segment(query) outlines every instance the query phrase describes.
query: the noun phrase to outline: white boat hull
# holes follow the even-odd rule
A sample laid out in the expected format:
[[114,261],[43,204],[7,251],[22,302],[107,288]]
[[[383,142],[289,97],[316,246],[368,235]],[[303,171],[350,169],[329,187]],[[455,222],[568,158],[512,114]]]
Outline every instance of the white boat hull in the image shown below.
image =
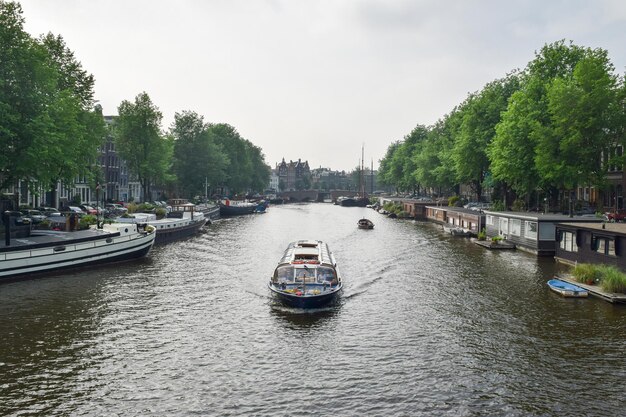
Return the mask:
[[15,246],[3,247],[0,253],[0,280],[16,278],[62,270],[83,267],[89,265],[120,261],[141,257],[146,255],[154,244],[156,234],[154,229],[144,233],[138,232],[136,225],[124,225],[119,228],[120,233],[113,233],[101,230],[91,230],[84,233],[78,232],[48,234],[44,242],[39,242],[36,236],[26,239],[14,239]]

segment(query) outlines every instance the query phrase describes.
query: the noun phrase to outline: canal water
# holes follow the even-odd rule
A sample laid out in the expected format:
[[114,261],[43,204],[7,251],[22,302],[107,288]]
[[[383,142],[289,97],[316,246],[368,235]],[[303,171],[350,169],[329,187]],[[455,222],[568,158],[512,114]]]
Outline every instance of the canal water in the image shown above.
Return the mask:
[[[266,214],[220,220],[194,238],[153,249],[147,258],[131,263],[0,285],[0,415],[64,415],[366,416],[567,416],[624,415],[626,370],[626,309],[593,298],[581,300],[564,299],[548,290],[546,282],[558,268],[552,259],[542,259],[517,251],[490,252],[464,239],[446,235],[432,223],[389,219],[369,209],[340,207],[326,204],[272,206]],[[279,306],[271,299],[266,283],[288,243],[303,238],[327,240],[344,278],[345,288],[338,304],[318,311],[300,311]],[[377,225],[374,230],[357,230],[356,221],[366,215]]]

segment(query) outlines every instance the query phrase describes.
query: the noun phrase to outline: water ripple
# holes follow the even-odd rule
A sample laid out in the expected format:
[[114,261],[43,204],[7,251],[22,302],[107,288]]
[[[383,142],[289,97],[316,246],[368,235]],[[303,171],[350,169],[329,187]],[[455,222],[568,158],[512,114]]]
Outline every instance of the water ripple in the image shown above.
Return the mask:
[[[482,250],[467,239],[452,238],[430,223],[393,220],[366,209],[314,204],[273,207],[266,214],[220,220],[192,239],[155,248],[147,258],[135,262],[0,286],[0,404],[0,415],[142,415],[385,416],[618,415],[623,412],[622,387],[626,369],[623,359],[623,341],[626,335],[626,309],[596,300],[565,300],[548,291],[544,281],[554,273],[555,263],[516,252],[499,253]],[[344,290],[337,304],[315,310],[290,309],[272,299],[266,284],[288,242],[305,237],[327,240],[344,277]],[[372,218],[377,227],[370,231],[357,230],[355,221],[364,216]],[[583,392],[584,396],[562,394]]]

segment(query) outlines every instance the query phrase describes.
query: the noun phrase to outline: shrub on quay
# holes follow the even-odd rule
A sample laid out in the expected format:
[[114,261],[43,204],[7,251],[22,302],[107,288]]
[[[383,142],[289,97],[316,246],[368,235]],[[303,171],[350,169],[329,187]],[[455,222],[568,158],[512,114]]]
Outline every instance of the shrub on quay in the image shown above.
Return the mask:
[[626,275],[614,266],[604,265],[582,264],[578,264],[574,269],[573,273],[576,281],[588,284],[598,284],[601,286],[602,290],[611,293],[626,293]]
[[611,266],[602,265],[598,267],[600,271],[601,279],[601,286],[604,291],[612,293],[626,293],[626,275],[615,267]]
[[600,282],[601,277],[600,271],[598,266],[590,264],[581,263],[576,265],[573,272],[574,277],[577,282],[589,284],[589,285]]

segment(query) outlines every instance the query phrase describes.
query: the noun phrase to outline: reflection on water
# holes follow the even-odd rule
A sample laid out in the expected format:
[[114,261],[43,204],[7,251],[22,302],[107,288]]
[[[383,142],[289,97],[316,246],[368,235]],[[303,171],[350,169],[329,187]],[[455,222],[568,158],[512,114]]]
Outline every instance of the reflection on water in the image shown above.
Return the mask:
[[[388,219],[368,209],[339,207],[325,204],[304,204],[271,207],[267,214],[231,218],[217,222],[192,239],[154,248],[148,258],[139,261],[0,286],[0,414],[49,415],[308,415],[618,415],[623,412],[624,342],[626,335],[626,308],[595,299],[569,300],[550,292],[545,283],[559,268],[553,260],[516,252],[491,252],[465,239],[452,237],[431,223]],[[288,243],[300,239],[324,239],[336,257],[345,285],[337,304],[308,312],[286,307],[273,300],[266,284]],[[369,217],[377,224],[374,230],[357,230],[356,223],[360,217]]]

